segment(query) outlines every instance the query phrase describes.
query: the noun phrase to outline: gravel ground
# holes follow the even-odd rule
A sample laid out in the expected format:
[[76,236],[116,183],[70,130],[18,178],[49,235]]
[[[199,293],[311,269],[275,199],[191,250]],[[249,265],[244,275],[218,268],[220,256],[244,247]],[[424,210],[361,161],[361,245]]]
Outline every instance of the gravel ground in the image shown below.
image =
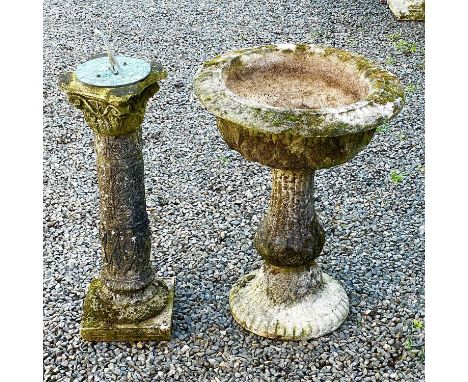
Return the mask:
[[[398,22],[379,0],[253,1],[95,1],[45,0],[44,9],[44,380],[49,381],[419,381],[424,379],[424,297],[424,23]],[[245,332],[233,322],[228,309],[228,291],[237,278],[262,264],[252,245],[253,234],[267,206],[271,184],[269,169],[247,161],[226,146],[217,131],[214,117],[202,109],[193,98],[191,83],[199,64],[210,57],[231,49],[273,42],[316,42],[359,52],[382,64],[400,77],[408,92],[407,104],[400,116],[378,133],[366,150],[345,165],[317,173],[317,206],[328,239],[320,262],[324,270],[343,283],[351,301],[350,317],[337,331],[320,339],[285,343],[264,339]],[[169,73],[158,94],[149,102],[144,126],[147,201],[153,232],[153,261],[160,275],[177,275],[173,338],[170,342],[124,343],[85,343],[79,339],[79,326],[86,286],[98,272],[100,249],[98,238],[98,196],[92,135],[79,111],[71,107],[56,86],[58,76],[103,48],[91,33],[95,26],[114,32],[110,42],[119,53],[160,60]]]

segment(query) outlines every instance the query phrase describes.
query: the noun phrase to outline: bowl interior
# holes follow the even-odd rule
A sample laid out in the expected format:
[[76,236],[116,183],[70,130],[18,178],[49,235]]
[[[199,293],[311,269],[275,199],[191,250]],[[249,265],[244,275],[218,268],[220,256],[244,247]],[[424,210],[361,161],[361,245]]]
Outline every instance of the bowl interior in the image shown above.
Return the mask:
[[260,54],[244,55],[241,60],[234,61],[224,70],[224,78],[226,85],[231,91],[244,98],[252,100],[262,104],[278,107],[300,109],[317,109],[338,107],[350,104],[366,99],[370,89],[370,84],[351,62],[344,62],[332,56],[326,56],[320,53],[296,51],[277,51]]

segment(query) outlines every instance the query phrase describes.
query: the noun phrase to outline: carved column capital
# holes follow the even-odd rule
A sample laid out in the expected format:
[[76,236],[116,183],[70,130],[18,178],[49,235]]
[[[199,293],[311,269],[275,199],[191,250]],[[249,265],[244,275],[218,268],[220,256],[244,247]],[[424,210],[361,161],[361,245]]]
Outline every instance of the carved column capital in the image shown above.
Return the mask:
[[134,84],[118,87],[100,87],[87,85],[79,81],[74,73],[67,73],[61,76],[59,82],[59,86],[67,95],[69,102],[82,111],[85,119],[90,128],[97,134],[109,136],[119,136],[128,134],[136,130],[140,127],[143,120],[147,102],[159,89],[158,81],[166,77],[166,73],[158,63],[152,62],[150,74],[142,81]]

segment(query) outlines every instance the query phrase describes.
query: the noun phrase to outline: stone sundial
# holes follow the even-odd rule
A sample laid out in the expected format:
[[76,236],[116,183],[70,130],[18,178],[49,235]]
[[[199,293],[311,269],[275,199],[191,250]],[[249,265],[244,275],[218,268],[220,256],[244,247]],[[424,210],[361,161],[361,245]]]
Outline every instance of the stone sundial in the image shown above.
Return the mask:
[[122,56],[114,56],[104,35],[97,31],[104,41],[108,55],[97,56],[77,67],[76,71],[62,75],[58,86],[66,93],[71,104],[82,110],[85,120],[94,133],[100,201],[100,219],[99,228],[102,252],[100,276],[92,281],[84,302],[81,335],[85,340],[97,341],[140,340],[168,340],[171,334],[174,291],[174,278],[158,278],[150,264],[151,244],[151,235],[146,207],[141,129],[147,102],[159,89],[158,82],[168,76],[158,62],[148,63],[141,59]]

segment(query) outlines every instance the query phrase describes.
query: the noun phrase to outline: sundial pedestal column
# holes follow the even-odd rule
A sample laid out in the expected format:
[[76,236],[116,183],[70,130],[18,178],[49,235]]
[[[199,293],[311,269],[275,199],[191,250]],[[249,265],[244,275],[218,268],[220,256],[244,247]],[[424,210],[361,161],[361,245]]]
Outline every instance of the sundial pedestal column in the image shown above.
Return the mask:
[[90,85],[79,80],[79,67],[76,73],[67,73],[60,78],[59,86],[67,95],[70,102],[83,112],[86,122],[94,132],[100,200],[100,223],[99,227],[102,252],[100,277],[94,279],[90,285],[84,302],[81,335],[83,339],[91,341],[106,341],[169,340],[171,335],[174,292],[174,278],[156,278],[150,263],[151,235],[146,207],[144,181],[144,167],[142,151],[141,124],[143,120],[147,102],[159,89],[158,81],[167,76],[158,62],[149,65],[149,73],[135,82],[116,86]]

